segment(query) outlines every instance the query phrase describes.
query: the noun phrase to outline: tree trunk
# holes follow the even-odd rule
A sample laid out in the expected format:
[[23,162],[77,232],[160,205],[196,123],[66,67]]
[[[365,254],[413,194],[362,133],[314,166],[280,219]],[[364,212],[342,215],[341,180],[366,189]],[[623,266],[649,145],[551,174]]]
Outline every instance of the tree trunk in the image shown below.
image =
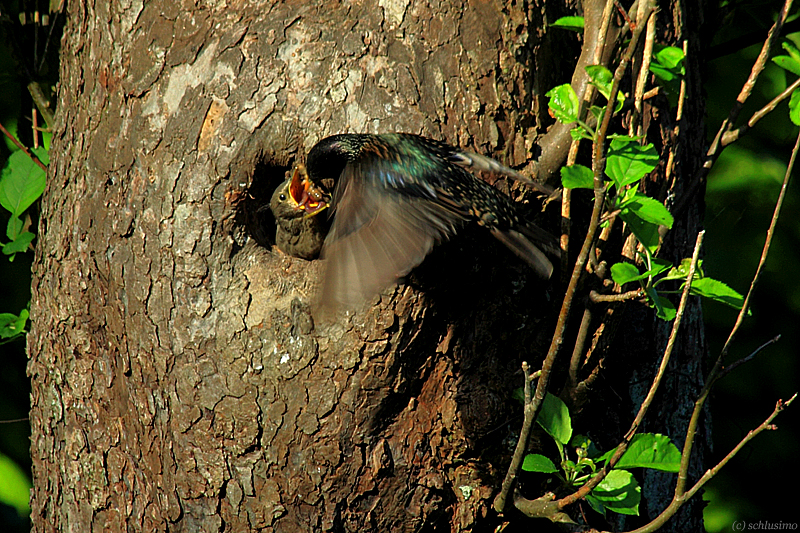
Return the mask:
[[[62,51],[58,112],[34,269],[30,353],[34,531],[487,531],[499,522],[490,505],[507,465],[522,411],[510,396],[521,383],[520,361],[538,365],[551,337],[560,288],[534,279],[528,267],[491,238],[471,229],[435,251],[406,283],[384,293],[366,312],[344,315],[331,324],[316,324],[309,310],[320,272],[318,262],[289,258],[272,246],[275,225],[260,208],[314,143],[331,132],[417,132],[493,156],[520,169],[533,159],[535,135],[549,123],[542,94],[569,77],[580,46],[573,34],[544,31],[567,7],[494,1],[433,5],[398,2],[194,6],[156,0],[143,4],[71,3]],[[664,344],[657,336],[637,363],[650,369]],[[682,257],[694,235],[695,221],[676,237]],[[642,314],[642,335],[652,338],[659,325]],[[687,352],[694,358],[704,350],[700,335]],[[629,420],[627,398],[613,416]],[[698,100],[691,120],[702,120],[703,109]]]

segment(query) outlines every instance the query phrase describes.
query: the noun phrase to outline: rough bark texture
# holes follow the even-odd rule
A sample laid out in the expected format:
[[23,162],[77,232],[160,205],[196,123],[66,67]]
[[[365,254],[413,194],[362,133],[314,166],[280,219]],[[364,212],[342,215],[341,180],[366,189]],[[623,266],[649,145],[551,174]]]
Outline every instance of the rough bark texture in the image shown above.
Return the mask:
[[[271,247],[271,223],[255,210],[284,178],[285,170],[327,133],[405,131],[441,138],[521,166],[529,160],[541,114],[541,91],[571,76],[568,61],[578,53],[541,37],[562,6],[543,7],[497,1],[435,4],[389,1],[357,3],[182,4],[161,0],[146,3],[71,2],[63,47],[57,121],[34,275],[30,353],[34,531],[483,531],[496,522],[488,508],[511,449],[503,439],[518,430],[517,407],[510,399],[522,358],[536,365],[552,331],[552,287],[533,279],[528,268],[488,236],[473,231],[435,251],[406,284],[385,293],[370,310],[327,324],[315,324],[308,309],[319,275],[318,263],[289,258]],[[560,34],[557,42],[573,42],[575,36]]]

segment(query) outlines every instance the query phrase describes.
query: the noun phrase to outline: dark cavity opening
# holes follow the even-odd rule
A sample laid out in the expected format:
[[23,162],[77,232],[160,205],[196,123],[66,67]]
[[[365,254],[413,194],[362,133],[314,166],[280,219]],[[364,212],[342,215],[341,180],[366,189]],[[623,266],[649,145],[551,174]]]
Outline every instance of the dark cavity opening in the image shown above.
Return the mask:
[[269,206],[270,200],[275,189],[287,179],[291,177],[291,173],[293,166],[291,162],[287,165],[282,165],[266,160],[261,160],[255,165],[250,186],[247,190],[244,199],[239,206],[239,219],[244,225],[248,234],[261,246],[270,247],[275,244],[276,226],[275,220]]

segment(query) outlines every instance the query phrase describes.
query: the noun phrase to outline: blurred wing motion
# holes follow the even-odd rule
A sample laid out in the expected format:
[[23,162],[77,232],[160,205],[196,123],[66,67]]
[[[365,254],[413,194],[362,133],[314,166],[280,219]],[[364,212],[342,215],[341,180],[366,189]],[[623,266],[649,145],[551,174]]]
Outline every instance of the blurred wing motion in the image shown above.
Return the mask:
[[333,311],[340,306],[351,308],[358,306],[407,274],[424,260],[435,244],[451,236],[467,219],[467,214],[438,200],[432,192],[408,194],[413,188],[398,189],[384,186],[383,179],[398,182],[406,178],[369,161],[360,161],[346,166],[338,182],[334,196],[333,223],[325,243],[321,258],[326,260],[320,306],[323,312]]

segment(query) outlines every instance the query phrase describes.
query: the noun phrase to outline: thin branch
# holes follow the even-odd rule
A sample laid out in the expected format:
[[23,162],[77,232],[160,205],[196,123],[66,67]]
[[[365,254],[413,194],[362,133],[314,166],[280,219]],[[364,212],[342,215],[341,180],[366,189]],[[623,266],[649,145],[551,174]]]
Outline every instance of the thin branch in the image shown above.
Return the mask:
[[640,298],[644,296],[644,292],[641,288],[638,289],[619,294],[601,294],[595,291],[590,291],[589,296],[590,300],[595,303],[606,302],[621,302]]
[[734,130],[726,132],[723,136],[721,142],[724,147],[736,141],[762,118],[775,109],[777,105],[791,95],[794,90],[800,87],[800,78],[798,78],[783,91],[762,108],[754,113],[747,123]]
[[753,359],[755,356],[768,346],[779,341],[782,335],[777,335],[760,346],[747,356],[736,361],[722,370],[718,375],[716,379],[718,381],[726,376],[741,365],[746,363]]
[[777,415],[787,407],[791,405],[797,397],[797,392],[788,401],[779,400],[776,402],[775,408],[769,417],[755,429],[750,431],[731,451],[728,455],[720,461],[717,465],[710,469],[695,483],[690,490],[685,493],[685,499],[691,498],[695,493],[723,467],[751,440],[760,433],[765,430],[777,430],[776,426],[772,425],[772,422]]
[[[631,118],[629,129],[629,136],[641,135],[641,125],[639,122],[643,112],[643,106],[644,94],[650,67],[654,45],[656,22],[656,17],[652,16],[648,21],[642,58],[642,64],[638,74],[637,80],[634,93],[634,111]],[[640,6],[640,10],[645,8],[644,1]]]
[[660,88],[661,87],[657,86],[650,89],[643,94],[643,100],[647,100],[652,98],[656,96],[660,93]]
[[583,314],[576,341],[570,361],[569,372],[569,388],[573,390],[578,383],[578,373],[580,366],[581,358],[592,317],[590,306],[585,305]]
[[0,420],[0,424],[8,424],[29,421],[29,417],[23,417],[25,418],[10,419],[4,420]]
[[610,459],[604,465],[589,481],[573,494],[561,499],[557,502],[560,509],[572,504],[588,495],[590,491],[600,483],[621,458],[634,436],[655,396],[657,390],[664,375],[674,347],[679,329],[688,299],[705,231],[701,231],[697,237],[693,254],[680,302],[670,335],[659,368],[648,392],[630,428]]
[[798,132],[798,136],[794,145],[781,188],[775,207],[769,228],[768,228],[762,253],[751,284],[733,328],[721,351],[720,359],[724,359],[747,313],[753,293],[761,276],[766,262],[785,198],[789,182],[798,153],[800,150],[800,132]]
[[[516,450],[527,450],[530,427],[538,414],[555,360],[563,340],[563,335],[573,298],[596,231],[604,197],[604,191],[596,192],[592,221],[566,291],[550,348],[541,368],[541,375],[531,404],[525,406],[525,419]],[[584,46],[573,74],[572,85],[578,95],[584,95],[588,84],[588,76],[584,69],[598,49],[602,50],[606,35],[591,30],[597,18],[593,16],[598,10],[599,0],[587,1],[584,6],[587,18],[587,26],[584,35]],[[543,157],[539,162],[539,170],[548,173],[561,164],[563,158],[562,145],[568,150],[567,139],[571,139],[569,132],[571,126],[557,123],[544,137],[541,143],[543,150]],[[517,460],[517,451],[503,481],[501,489],[492,505],[497,512],[503,512],[510,492],[518,474],[522,459]],[[551,150],[544,150],[545,145],[550,145]],[[610,0],[606,0],[606,7]],[[549,158],[545,160],[547,153]]]
[[600,221],[601,224],[604,223],[612,218],[613,218],[620,214],[622,210],[620,209],[615,209],[615,210],[608,212],[604,215],[602,217]]
[[[571,233],[571,201],[572,191],[564,188],[561,209],[561,235],[560,239],[561,253],[561,263],[562,283],[566,283],[569,270],[569,241]],[[615,0],[606,0],[603,12],[591,63],[595,65],[603,64],[603,58],[606,47],[606,42]],[[579,111],[579,118],[584,118],[596,92],[595,87],[590,84],[582,85],[583,95],[579,95],[580,101],[583,103]],[[570,166],[575,163],[580,145],[580,139],[574,139],[571,144],[567,155],[566,166]]]
[[46,126],[48,129],[52,129],[54,122],[53,112],[50,108],[50,103],[49,98],[46,97],[39,83],[35,82],[30,82],[27,87],[31,97],[36,107],[45,119]]

